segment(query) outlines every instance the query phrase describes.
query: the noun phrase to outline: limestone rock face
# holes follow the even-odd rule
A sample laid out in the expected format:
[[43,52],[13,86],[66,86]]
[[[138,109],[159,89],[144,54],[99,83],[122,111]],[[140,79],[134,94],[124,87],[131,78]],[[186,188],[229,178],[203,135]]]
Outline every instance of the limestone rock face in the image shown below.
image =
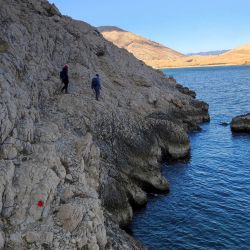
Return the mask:
[[3,234],[0,230],[0,249],[3,249],[4,247],[4,239]]
[[[146,204],[146,191],[167,191],[169,187],[167,180],[161,175],[160,162],[162,156],[177,158],[184,157],[189,153],[190,147],[187,131],[196,128],[198,123],[209,120],[208,105],[193,98],[195,93],[179,86],[174,79],[164,76],[162,72],[153,70],[124,50],[116,47],[104,39],[96,29],[87,24],[61,15],[55,6],[50,4],[45,0],[1,0],[0,17],[0,178],[0,246],[9,249],[104,249],[108,241],[107,248],[120,249],[143,249],[141,245],[118,228],[118,224],[125,225],[132,219],[132,207]],[[69,66],[69,94],[60,94],[61,85],[58,73],[66,62]],[[96,102],[90,86],[91,79],[96,72],[101,76],[102,86],[100,102]]]
[[73,231],[78,225],[81,221],[83,217],[82,209],[76,206],[68,204],[61,206],[58,213],[58,217],[61,223],[65,229],[69,231]]
[[249,133],[250,131],[250,113],[247,114],[238,116],[236,116],[236,117],[232,119],[231,124],[231,130],[234,132],[245,132]]

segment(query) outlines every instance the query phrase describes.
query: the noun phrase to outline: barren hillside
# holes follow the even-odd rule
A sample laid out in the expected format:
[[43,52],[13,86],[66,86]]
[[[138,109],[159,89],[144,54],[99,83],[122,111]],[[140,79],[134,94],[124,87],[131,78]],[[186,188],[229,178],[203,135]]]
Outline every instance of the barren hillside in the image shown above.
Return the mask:
[[155,68],[180,67],[206,66],[219,65],[241,65],[250,64],[250,43],[246,44],[242,46],[231,50],[225,53],[217,55],[200,56],[198,55],[190,56],[186,56],[178,52],[157,43],[142,37],[130,32],[111,26],[103,26],[105,27],[100,27],[100,31],[106,39],[112,42],[119,47],[127,49],[130,52],[134,54],[134,56],[143,61],[147,64]]
[[133,54],[134,56],[143,61],[147,64],[154,67],[158,62],[163,60],[173,64],[177,60],[186,56],[174,50],[145,38],[130,32],[122,30],[118,28],[110,26],[105,27],[100,27],[99,29],[103,35],[106,39],[112,42],[119,47],[127,50]]
[[178,60],[173,63],[166,62],[163,61],[156,66],[160,68],[171,67],[181,67],[202,66],[223,65],[249,65],[250,63],[250,43],[249,43],[239,47],[231,50],[225,53],[219,55],[209,56],[191,56]]

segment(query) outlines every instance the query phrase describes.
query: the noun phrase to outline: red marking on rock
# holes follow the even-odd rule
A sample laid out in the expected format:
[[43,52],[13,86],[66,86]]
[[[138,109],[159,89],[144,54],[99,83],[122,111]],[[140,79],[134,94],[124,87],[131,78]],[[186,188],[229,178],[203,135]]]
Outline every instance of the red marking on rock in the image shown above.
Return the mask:
[[44,202],[41,200],[40,199],[37,203],[38,208],[39,207],[43,207],[44,206]]

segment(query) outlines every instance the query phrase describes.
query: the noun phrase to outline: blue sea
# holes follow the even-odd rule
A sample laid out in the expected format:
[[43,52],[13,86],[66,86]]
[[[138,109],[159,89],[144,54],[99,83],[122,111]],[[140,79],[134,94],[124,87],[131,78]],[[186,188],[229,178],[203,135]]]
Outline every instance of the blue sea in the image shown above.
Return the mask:
[[250,112],[250,66],[231,66],[229,67],[213,67],[199,68],[165,69],[164,73],[175,77],[178,82],[196,91],[198,99],[204,100],[210,105],[209,110],[212,122],[201,125],[203,131],[190,134],[191,144],[191,160],[175,162],[166,162],[162,169],[163,175],[169,180],[171,189],[170,193],[166,195],[150,196],[149,201],[146,207],[136,212],[132,224],[132,232],[134,237],[144,243],[149,249],[164,250],[208,250],[212,249],[229,250],[250,250],[250,134],[232,134],[229,126],[222,126],[221,123],[225,122],[229,123],[234,116]]

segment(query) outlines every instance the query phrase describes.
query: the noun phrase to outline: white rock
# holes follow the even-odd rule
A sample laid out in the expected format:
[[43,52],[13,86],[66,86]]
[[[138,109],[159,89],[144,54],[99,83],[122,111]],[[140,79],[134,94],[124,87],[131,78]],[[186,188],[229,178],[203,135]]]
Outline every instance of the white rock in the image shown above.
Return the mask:
[[[65,202],[68,198],[69,199],[72,198],[74,194],[74,193],[71,189],[67,188],[66,188],[63,193],[63,197],[62,197]],[[66,177],[67,179],[67,176]]]
[[51,243],[53,242],[54,234],[51,232],[44,232],[42,235],[42,243],[52,244]]
[[55,242],[53,243],[55,248],[58,248],[60,245],[61,244],[57,241],[53,241]]
[[74,180],[73,179],[73,178],[71,174],[67,174],[65,178],[66,179],[70,181]]
[[74,244],[76,244],[76,240],[75,239],[71,239],[71,243]]
[[27,232],[25,237],[27,242],[29,243],[33,243],[41,241],[40,240],[40,234],[36,232],[30,231],[28,232]]

